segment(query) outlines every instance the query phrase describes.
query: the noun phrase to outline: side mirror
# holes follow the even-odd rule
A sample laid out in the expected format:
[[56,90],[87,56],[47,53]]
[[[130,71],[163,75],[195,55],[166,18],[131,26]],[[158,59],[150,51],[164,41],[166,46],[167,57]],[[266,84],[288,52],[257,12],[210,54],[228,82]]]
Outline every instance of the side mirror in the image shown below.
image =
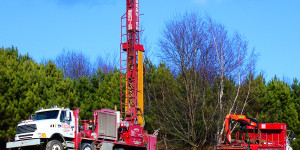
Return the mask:
[[71,116],[70,115],[70,111],[67,111],[66,114],[66,121],[69,121]]
[[35,118],[35,114],[31,114],[29,119],[32,120]]

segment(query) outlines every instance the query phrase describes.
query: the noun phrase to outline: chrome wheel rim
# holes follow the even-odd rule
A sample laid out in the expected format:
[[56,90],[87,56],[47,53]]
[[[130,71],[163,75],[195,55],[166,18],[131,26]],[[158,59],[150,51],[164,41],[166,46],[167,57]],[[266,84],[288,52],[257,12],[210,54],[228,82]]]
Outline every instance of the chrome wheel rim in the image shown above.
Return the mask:
[[54,144],[52,148],[52,150],[61,150],[60,146],[58,144]]
[[84,150],[91,150],[91,148],[89,147],[85,147]]

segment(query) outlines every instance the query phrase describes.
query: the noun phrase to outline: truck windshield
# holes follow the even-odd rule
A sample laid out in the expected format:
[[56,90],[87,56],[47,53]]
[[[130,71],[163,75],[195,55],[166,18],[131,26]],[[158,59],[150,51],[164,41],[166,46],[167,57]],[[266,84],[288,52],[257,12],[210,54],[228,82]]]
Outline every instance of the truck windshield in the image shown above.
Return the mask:
[[38,120],[51,119],[56,119],[58,115],[59,111],[60,110],[56,110],[54,111],[50,111],[40,112],[36,114],[34,120]]

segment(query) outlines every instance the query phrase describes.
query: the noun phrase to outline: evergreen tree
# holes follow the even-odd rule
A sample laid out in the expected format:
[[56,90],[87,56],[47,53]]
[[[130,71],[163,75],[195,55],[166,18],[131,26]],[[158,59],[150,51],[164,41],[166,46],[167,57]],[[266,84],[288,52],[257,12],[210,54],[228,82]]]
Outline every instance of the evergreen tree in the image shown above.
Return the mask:
[[23,56],[18,54],[18,50],[14,47],[6,49],[2,48],[0,50],[0,87],[0,101],[1,105],[0,112],[0,138],[4,140],[12,140],[12,138],[16,132],[15,129],[18,122],[29,117],[29,116],[37,107],[38,103],[39,105],[40,98],[34,94],[39,92],[39,86],[40,74],[42,67],[34,63],[28,55]]
[[[102,98],[105,100],[110,102],[112,104],[109,104],[102,107],[104,107],[108,109],[114,109],[114,105],[115,105],[119,108],[117,109],[120,110],[120,74],[118,70],[114,70],[114,72],[107,73],[103,79],[101,83],[100,81],[99,89],[96,93]],[[101,74],[100,75],[101,77]]]
[[[245,107],[245,114],[253,118],[259,118],[261,111],[261,110],[264,106],[260,103],[264,101],[261,99],[263,99],[266,93],[267,88],[265,79],[262,74],[258,75],[255,79],[254,76],[250,74],[246,81],[246,83],[247,84],[243,85],[242,91],[244,96],[242,96],[242,100],[246,100],[247,98],[247,94],[249,91],[248,101],[247,99],[247,104]],[[249,86],[250,82],[252,86],[251,87]]]
[[292,95],[294,100],[295,106],[297,110],[298,114],[298,119],[300,119],[300,83],[296,77],[293,81],[293,84],[291,85],[292,91]]
[[294,142],[293,140],[291,146],[292,144],[293,149],[300,149],[300,121],[299,122],[300,116],[300,84],[297,78],[296,77],[293,81],[293,84],[291,85],[292,91],[292,95],[296,109],[297,109],[298,117],[298,122],[297,127],[298,128],[294,129],[294,134],[295,132],[294,136],[296,139]]
[[18,123],[19,122],[30,117],[29,116],[41,107],[48,108],[51,106],[56,105],[64,107],[74,106],[76,105],[74,101],[76,100],[75,93],[73,89],[73,85],[71,80],[67,78],[63,79],[63,72],[56,67],[51,61],[44,65],[35,63],[28,55],[19,55],[17,48],[6,48],[8,49],[0,48],[0,101],[1,105],[0,112],[0,138],[5,141],[12,140],[16,132],[15,130]]
[[282,122],[287,124],[288,129],[290,129],[294,130],[298,128],[298,114],[294,103],[293,102],[292,91],[290,87],[283,81],[281,81],[275,76],[267,85],[266,95],[264,97],[260,102],[262,105],[262,111],[260,115],[260,122]]

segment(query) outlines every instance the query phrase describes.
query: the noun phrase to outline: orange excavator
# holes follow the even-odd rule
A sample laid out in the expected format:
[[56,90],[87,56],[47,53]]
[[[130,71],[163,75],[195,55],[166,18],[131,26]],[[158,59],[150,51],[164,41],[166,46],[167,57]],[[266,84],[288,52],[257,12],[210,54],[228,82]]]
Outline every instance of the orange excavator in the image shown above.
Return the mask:
[[231,123],[235,122],[239,122],[241,126],[251,126],[257,128],[259,127],[259,121],[257,119],[251,118],[247,116],[243,115],[229,114],[227,114],[225,118],[225,144],[227,144],[232,145],[231,140],[231,131],[230,127]]

